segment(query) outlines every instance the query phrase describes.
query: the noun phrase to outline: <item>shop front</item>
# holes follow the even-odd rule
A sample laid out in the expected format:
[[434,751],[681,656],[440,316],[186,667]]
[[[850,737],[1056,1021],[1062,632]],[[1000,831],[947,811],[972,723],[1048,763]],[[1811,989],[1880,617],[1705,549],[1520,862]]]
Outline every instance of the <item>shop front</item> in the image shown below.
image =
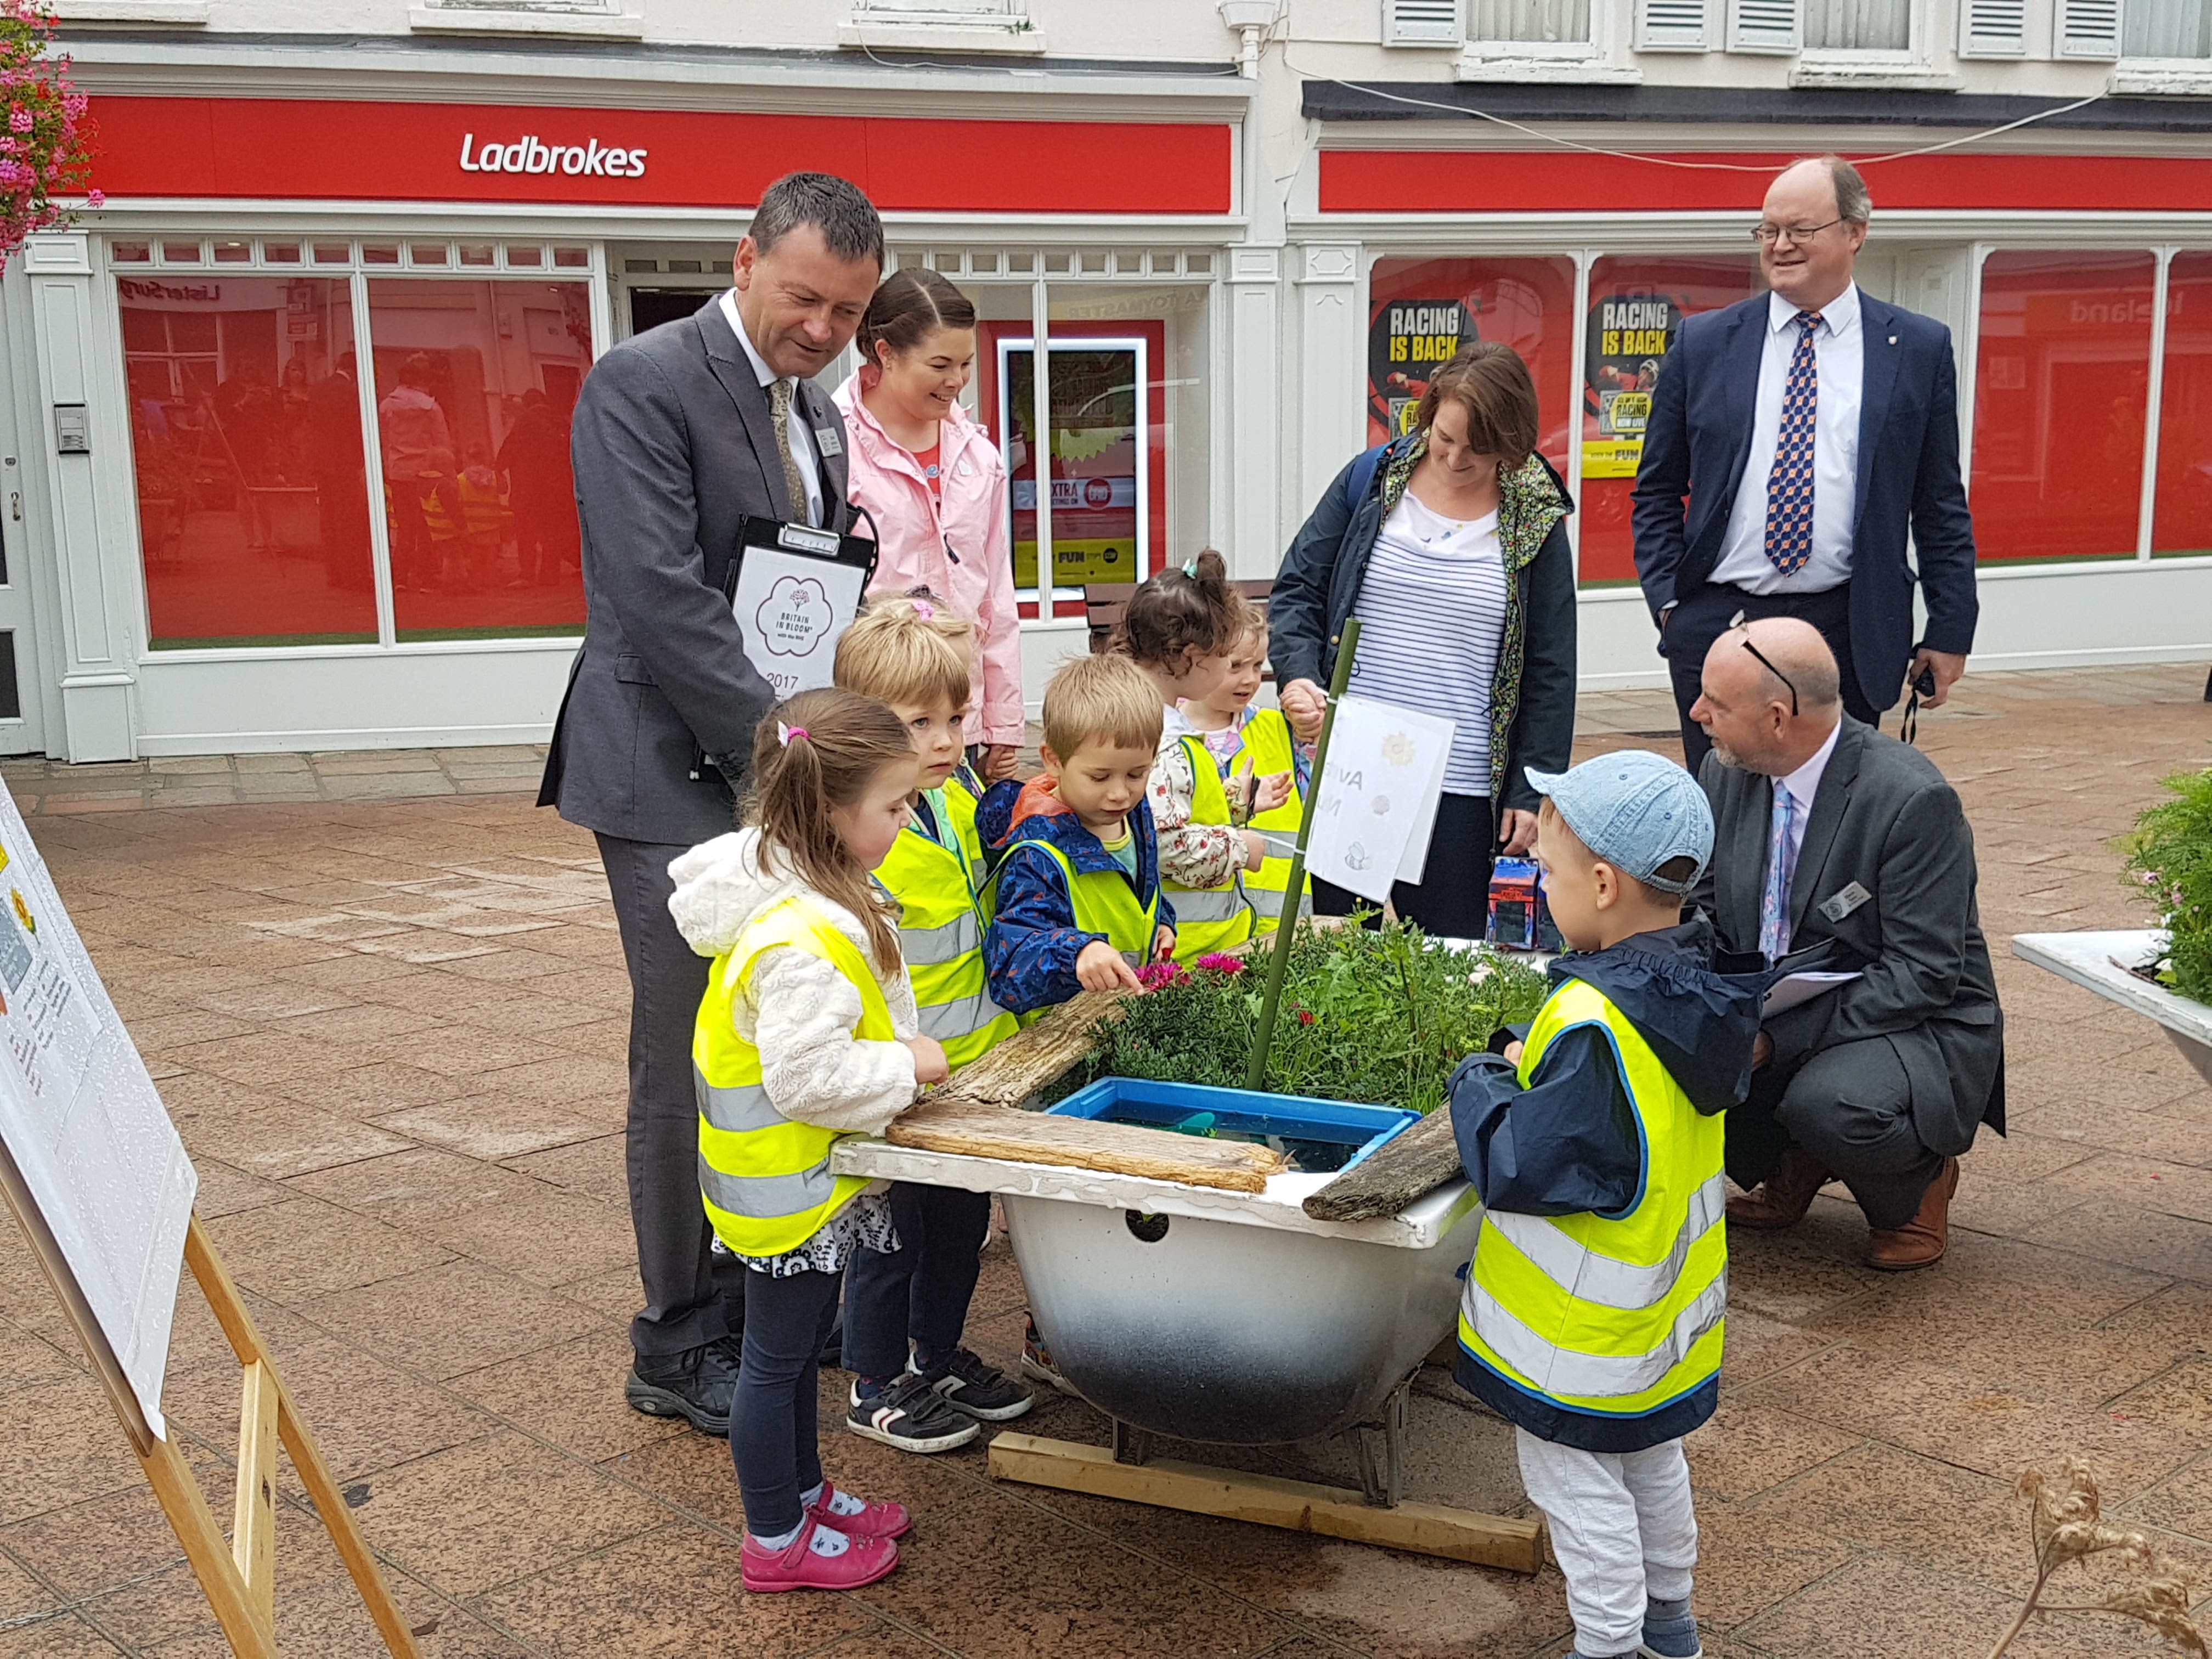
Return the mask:
[[973,406],[1009,458],[1014,556],[1036,684],[1057,656],[1082,647],[1081,584],[1141,577],[1215,537],[1212,405],[1220,376],[1212,320],[1235,200],[1235,125],[1228,120],[943,119],[317,100],[97,96],[107,204],[70,234],[39,239],[8,295],[18,417],[58,435],[51,453],[22,455],[33,509],[21,541],[52,546],[52,566],[11,590],[0,570],[0,632],[29,712],[0,719],[0,747],[94,759],[146,754],[536,740],[549,729],[585,619],[568,424],[593,358],[622,337],[696,311],[726,284],[729,256],[762,185],[794,167],[837,170],[861,184],[885,212],[893,262],[941,270],[974,296],[982,316]]

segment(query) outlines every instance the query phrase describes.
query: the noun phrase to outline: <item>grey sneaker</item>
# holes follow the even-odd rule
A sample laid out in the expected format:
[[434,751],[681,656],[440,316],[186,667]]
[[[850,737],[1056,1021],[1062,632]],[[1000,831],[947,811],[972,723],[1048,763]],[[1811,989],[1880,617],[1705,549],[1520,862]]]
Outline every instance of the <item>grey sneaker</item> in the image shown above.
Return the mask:
[[856,1435],[907,1451],[927,1455],[953,1449],[974,1440],[981,1431],[977,1420],[951,1408],[921,1376],[908,1372],[880,1391],[864,1396],[856,1380],[850,1390],[847,1427]]
[[1679,1615],[1660,1618],[1647,1611],[1638,1654],[1641,1659],[1704,1659],[1695,1616],[1686,1607]]

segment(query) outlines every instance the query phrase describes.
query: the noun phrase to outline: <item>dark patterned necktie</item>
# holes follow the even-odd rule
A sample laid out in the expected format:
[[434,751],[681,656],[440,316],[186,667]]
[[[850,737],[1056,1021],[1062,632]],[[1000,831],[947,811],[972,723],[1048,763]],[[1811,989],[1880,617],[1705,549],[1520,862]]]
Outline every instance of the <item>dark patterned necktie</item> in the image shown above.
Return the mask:
[[789,421],[795,380],[781,377],[771,382],[769,390],[771,405],[772,422],[794,521],[811,522],[809,499],[805,477],[791,447]]
[[1765,554],[1780,574],[1793,575],[1808,563],[1811,556],[1815,489],[1814,455],[1819,367],[1813,337],[1823,319],[1818,312],[1800,312],[1794,320],[1801,333],[1790,359],[1774,460],[1769,480]]

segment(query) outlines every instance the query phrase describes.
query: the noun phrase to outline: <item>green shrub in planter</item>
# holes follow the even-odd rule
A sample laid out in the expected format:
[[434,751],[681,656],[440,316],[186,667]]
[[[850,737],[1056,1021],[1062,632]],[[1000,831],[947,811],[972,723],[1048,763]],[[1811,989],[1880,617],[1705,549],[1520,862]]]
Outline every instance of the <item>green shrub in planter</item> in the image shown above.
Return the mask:
[[[1533,968],[1485,950],[1445,949],[1409,924],[1390,923],[1379,929],[1303,927],[1291,951],[1266,1087],[1282,1094],[1410,1107],[1425,1113],[1442,1103],[1449,1073],[1465,1054],[1483,1048],[1498,1027],[1532,1019],[1546,994],[1545,975]],[[1245,1083],[1265,971],[1264,958],[1200,957],[1192,971],[1146,970],[1158,983],[1146,995],[1128,1000],[1119,1020],[1101,1023],[1089,1064],[1068,1081],[1071,1089],[1107,1075],[1239,1088]]]
[[2212,768],[2171,775],[2161,781],[2172,798],[2157,802],[2139,815],[2135,829],[2118,843],[2128,855],[2129,880],[2144,887],[2162,914],[2160,925],[2169,933],[2169,949],[2156,977],[2182,995],[2212,1004]]

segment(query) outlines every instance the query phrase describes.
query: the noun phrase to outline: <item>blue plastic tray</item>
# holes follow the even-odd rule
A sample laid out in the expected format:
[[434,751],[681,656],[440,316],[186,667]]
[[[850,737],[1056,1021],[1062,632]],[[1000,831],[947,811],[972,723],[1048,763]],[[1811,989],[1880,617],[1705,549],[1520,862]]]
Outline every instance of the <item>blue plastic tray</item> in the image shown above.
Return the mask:
[[1171,1129],[1199,1113],[1212,1113],[1216,1127],[1237,1133],[1352,1146],[1357,1149],[1341,1168],[1349,1168],[1421,1117],[1413,1109],[1225,1088],[1108,1077],[1097,1081],[1050,1107],[1051,1114],[1139,1122]]

